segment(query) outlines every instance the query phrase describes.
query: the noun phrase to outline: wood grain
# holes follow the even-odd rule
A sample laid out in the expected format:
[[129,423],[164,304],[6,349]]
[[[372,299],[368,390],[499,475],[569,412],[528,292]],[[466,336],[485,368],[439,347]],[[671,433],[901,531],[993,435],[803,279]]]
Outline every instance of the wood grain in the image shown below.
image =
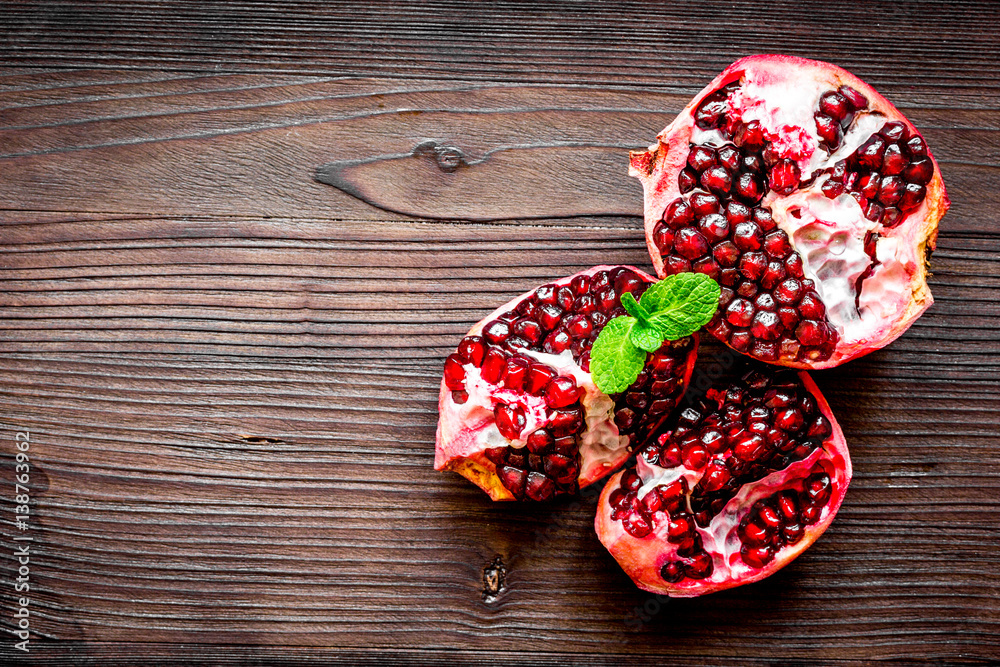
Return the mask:
[[[433,3],[371,7],[333,3],[182,5],[6,4],[0,51],[0,460],[4,489],[12,488],[14,432],[30,429],[33,461],[32,653],[27,660],[0,640],[0,662],[53,665],[298,664],[871,664],[990,664],[1000,660],[1000,251],[1000,104],[995,4],[846,6],[780,3],[781,25],[767,26],[744,6],[705,4],[714,21],[695,23],[691,4],[562,5]],[[750,50],[776,50],[836,60],[883,89],[921,129],[939,158],[953,203],[932,262],[935,306],[892,346],[841,368],[815,374],[847,434],[857,475],[837,520],[820,541],[788,568],[762,583],[694,600],[660,601],[634,587],[593,535],[594,497],[538,508],[494,504],[462,478],[432,471],[437,389],[443,357],[474,321],[522,290],[597,263],[648,264],[641,227],[641,190],[625,173],[626,150],[646,145],[712,74]],[[427,140],[460,149],[472,169],[448,172],[425,156],[399,159]],[[332,163],[366,166],[349,175],[370,204],[315,179],[316,168]],[[0,493],[0,578],[12,577],[13,498]],[[496,601],[483,601],[483,571],[499,555],[508,573]],[[0,586],[0,629],[11,630],[13,592]],[[707,342],[702,364],[726,353]]]

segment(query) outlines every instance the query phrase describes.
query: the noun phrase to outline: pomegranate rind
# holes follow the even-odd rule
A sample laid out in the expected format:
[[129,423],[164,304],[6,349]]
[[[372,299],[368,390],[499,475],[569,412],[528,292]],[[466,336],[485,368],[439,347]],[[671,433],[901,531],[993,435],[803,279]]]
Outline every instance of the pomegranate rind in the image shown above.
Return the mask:
[[[695,597],[759,581],[773,574],[794,560],[825,532],[840,509],[853,474],[852,464],[844,436],[827,402],[808,373],[800,371],[799,376],[806,390],[815,398],[818,409],[830,421],[831,433],[814,455],[792,465],[804,470],[818,461],[829,461],[834,491],[816,523],[805,527],[803,538],[794,545],[782,547],[768,565],[759,569],[751,568],[742,562],[738,552],[730,555],[728,567],[720,568],[716,558],[716,566],[711,577],[701,580],[688,579],[672,584],[662,578],[660,570],[667,558],[664,554],[671,548],[666,539],[667,521],[656,525],[651,533],[643,538],[636,538],[625,531],[621,521],[611,519],[612,509],[609,498],[612,492],[619,487],[621,478],[625,471],[620,471],[608,480],[599,498],[595,520],[595,530],[600,541],[639,588],[654,593],[675,597]],[[778,471],[760,481],[745,485],[752,488],[733,521],[738,522],[755,501],[783,487],[773,482],[783,479],[783,471]],[[742,490],[723,511],[730,512],[744,494]],[[712,544],[704,531],[700,531],[706,540],[706,549]]]
[[[767,54],[751,56],[738,60],[727,68],[693,99],[657,137],[657,141],[646,150],[630,152],[629,174],[641,182],[644,192],[644,216],[646,240],[655,271],[661,277],[665,276],[664,261],[653,239],[653,233],[667,206],[681,195],[676,177],[686,164],[695,112],[705,98],[725,85],[738,80],[750,69],[760,76],[784,80],[789,71],[807,71],[810,76],[829,85],[831,90],[845,84],[862,93],[869,101],[868,109],[883,114],[887,121],[902,121],[912,135],[923,137],[914,125],[890,102],[858,77],[833,64],[791,56]],[[891,319],[881,320],[875,328],[861,339],[841,342],[828,359],[816,361],[784,359],[772,363],[803,369],[818,369],[834,367],[888,345],[904,333],[934,302],[927,282],[929,257],[936,245],[939,222],[950,206],[938,163],[928,148],[927,155],[934,165],[934,173],[926,188],[925,199],[918,208],[908,213],[905,222],[887,233],[913,250],[913,261],[907,262],[905,286],[898,297],[904,304]],[[777,222],[782,212],[774,211]]]
[[[440,471],[449,470],[458,473],[482,489],[495,501],[517,500],[514,496],[502,483],[496,473],[496,465],[484,456],[478,434],[493,423],[492,417],[484,415],[482,420],[471,423],[449,419],[448,405],[451,401],[451,392],[443,378],[440,385],[438,406],[439,418],[436,432],[435,469]],[[622,466],[631,455],[631,449],[642,443],[630,443],[628,447],[615,452],[609,461],[589,461],[582,455],[578,482],[580,489],[606,476]],[[492,312],[473,326],[465,336],[479,335],[486,325],[517,306],[522,301],[532,296],[537,288],[526,292]],[[567,285],[578,275],[590,276],[602,270],[608,271],[623,266],[650,282],[656,282],[656,278],[641,270],[627,265],[599,265],[564,278],[551,282],[556,285]],[[698,334],[693,334],[691,348],[686,359],[681,395],[686,391],[694,370],[699,340]]]

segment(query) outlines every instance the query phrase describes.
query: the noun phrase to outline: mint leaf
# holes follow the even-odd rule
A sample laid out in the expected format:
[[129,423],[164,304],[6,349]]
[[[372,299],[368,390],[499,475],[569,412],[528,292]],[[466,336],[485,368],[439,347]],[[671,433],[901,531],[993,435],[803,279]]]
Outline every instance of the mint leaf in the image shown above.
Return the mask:
[[651,314],[649,318],[649,325],[662,333],[665,339],[675,340],[693,333],[710,321],[717,309],[721,290],[717,282],[705,275],[697,273],[681,273],[666,278],[649,287],[640,299],[639,305]]
[[600,332],[591,349],[590,372],[597,387],[606,394],[620,393],[626,389],[635,381],[645,365],[646,352],[634,345],[630,338],[630,334],[636,324],[636,318],[621,316],[609,321]]
[[620,301],[622,306],[632,317],[637,319],[641,323],[645,323],[648,319],[650,315],[646,308],[636,301],[634,297],[629,291],[621,295]]
[[646,324],[641,323],[637,323],[632,329],[629,334],[629,339],[635,346],[647,352],[656,352],[662,345],[665,337],[661,331]]

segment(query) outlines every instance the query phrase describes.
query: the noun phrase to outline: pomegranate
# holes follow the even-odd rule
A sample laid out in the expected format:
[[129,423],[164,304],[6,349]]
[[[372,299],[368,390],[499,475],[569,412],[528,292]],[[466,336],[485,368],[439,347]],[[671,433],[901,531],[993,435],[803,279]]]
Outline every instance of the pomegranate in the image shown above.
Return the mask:
[[479,486],[495,500],[528,499],[542,501],[574,492],[620,467],[629,456],[630,446],[644,443],[673,410],[689,382],[697,352],[697,335],[666,342],[649,355],[637,379],[623,392],[609,396],[598,389],[590,374],[590,349],[603,327],[613,318],[626,315],[620,299],[627,292],[638,298],[655,279],[631,266],[598,266],[523,294],[476,324],[446,359],[440,393],[435,468],[454,470]]
[[706,329],[735,350],[767,362],[802,368],[829,368],[882,347],[899,337],[933,302],[926,280],[928,259],[935,246],[938,222],[950,206],[939,169],[923,137],[892,104],[851,73],[830,64],[788,56],[762,55],[739,59],[696,96],[646,151],[631,153],[630,173],[643,183],[646,241],[657,273],[661,276],[690,271],[707,273],[721,284],[720,310]]
[[700,407],[683,409],[672,428],[640,449],[635,465],[611,478],[600,497],[595,525],[598,537],[630,577],[643,589],[676,597],[692,597],[760,580],[789,563],[818,538],[832,521],[842,501],[852,475],[850,457],[841,430],[813,381],[805,372],[752,370],[740,380],[722,388],[710,389]]

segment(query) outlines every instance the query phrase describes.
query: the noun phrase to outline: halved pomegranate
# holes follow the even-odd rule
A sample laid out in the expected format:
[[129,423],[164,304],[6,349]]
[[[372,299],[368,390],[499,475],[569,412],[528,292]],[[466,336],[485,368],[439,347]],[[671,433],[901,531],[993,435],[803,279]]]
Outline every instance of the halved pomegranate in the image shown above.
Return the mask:
[[709,391],[701,407],[682,410],[673,428],[640,450],[636,465],[611,478],[600,496],[595,526],[600,540],[640,588],[677,597],[692,597],[756,581],[769,576],[799,555],[826,530],[840,507],[853,472],[845,439],[824,398],[807,373],[761,369],[726,387]]
[[598,266],[533,290],[508,303],[474,326],[446,359],[440,393],[435,468],[454,470],[479,486],[495,500],[529,499],[541,501],[572,493],[620,467],[629,456],[630,444],[644,443],[673,410],[689,383],[697,352],[697,335],[667,342],[647,357],[646,366],[626,392],[609,396],[598,390],[589,373],[590,348],[605,324],[614,317],[625,315],[620,296],[628,291],[638,298],[655,279],[631,266]]
[[720,311],[706,329],[734,349],[766,362],[801,368],[829,368],[882,347],[899,337],[933,302],[926,280],[928,259],[935,246],[938,222],[950,206],[939,169],[922,136],[892,104],[852,74],[831,64],[787,56],[764,55],[745,58],[731,65],[689,103],[647,151],[632,152],[630,170],[643,184],[646,238],[655,268],[660,277],[686,271],[704,272],[721,284]]

